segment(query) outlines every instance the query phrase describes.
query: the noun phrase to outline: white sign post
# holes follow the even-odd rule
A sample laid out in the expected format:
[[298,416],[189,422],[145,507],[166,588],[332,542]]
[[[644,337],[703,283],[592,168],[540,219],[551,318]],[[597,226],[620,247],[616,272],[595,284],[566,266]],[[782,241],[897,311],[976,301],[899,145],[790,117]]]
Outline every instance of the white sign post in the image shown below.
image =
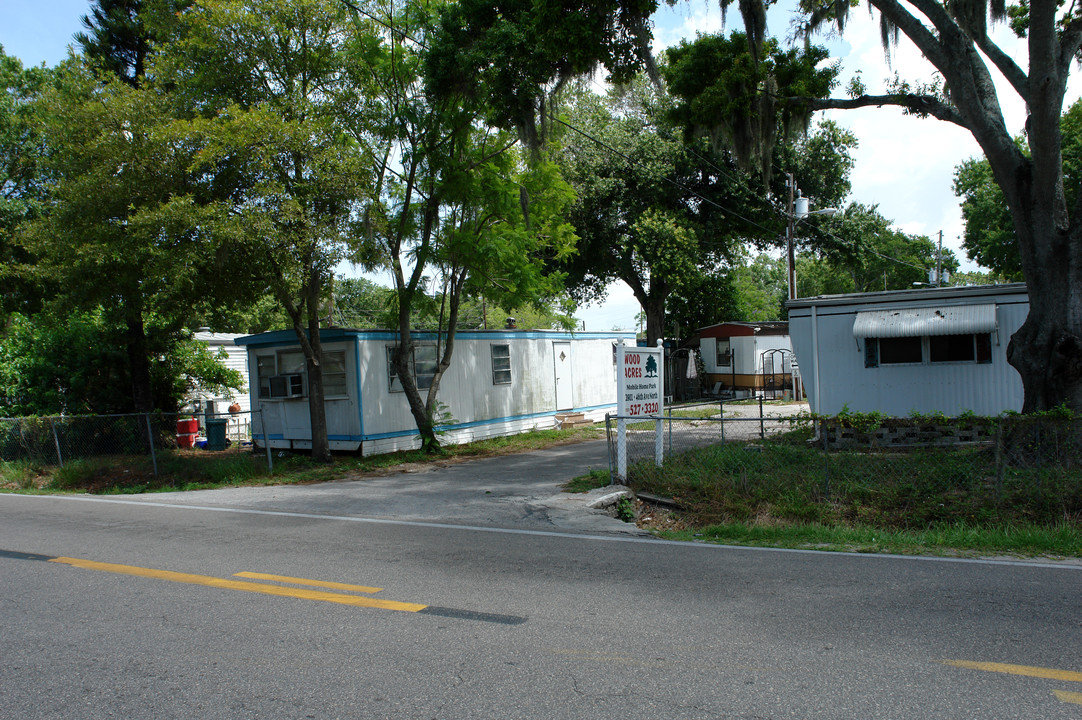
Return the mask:
[[655,418],[655,462],[660,466],[663,460],[664,362],[663,342],[659,340],[656,348],[636,347],[624,347],[622,340],[617,346],[616,369],[617,378],[618,420],[617,434],[617,472],[620,482],[627,480],[626,418]]

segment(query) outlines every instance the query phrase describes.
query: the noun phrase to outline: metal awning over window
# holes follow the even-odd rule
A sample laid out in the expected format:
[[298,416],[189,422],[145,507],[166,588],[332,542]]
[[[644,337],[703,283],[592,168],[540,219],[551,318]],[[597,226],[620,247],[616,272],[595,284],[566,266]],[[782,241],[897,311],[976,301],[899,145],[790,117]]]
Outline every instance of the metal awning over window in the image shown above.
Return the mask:
[[853,327],[853,335],[858,338],[878,337],[885,338],[986,333],[996,332],[996,306],[992,304],[979,305],[927,307],[857,312]]

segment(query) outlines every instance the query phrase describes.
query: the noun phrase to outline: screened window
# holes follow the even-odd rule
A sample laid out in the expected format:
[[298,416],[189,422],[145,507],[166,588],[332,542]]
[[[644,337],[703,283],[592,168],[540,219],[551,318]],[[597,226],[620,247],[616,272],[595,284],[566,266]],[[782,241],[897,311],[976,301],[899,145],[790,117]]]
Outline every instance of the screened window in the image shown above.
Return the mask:
[[299,351],[284,351],[274,354],[258,355],[256,359],[260,398],[283,398],[304,397],[306,388],[305,381],[306,366],[303,353]]
[[324,393],[326,397],[337,396],[344,396],[348,394],[346,374],[345,351],[323,352],[323,372]]
[[878,338],[880,365],[891,364],[921,363],[923,358],[921,337],[899,337],[897,338]]
[[869,337],[864,340],[865,367],[875,367],[894,364],[946,363],[967,363],[988,364],[992,363],[991,335],[987,333],[910,337],[882,338]]
[[303,352],[299,351],[285,351],[278,353],[278,374],[297,374],[306,372],[306,364]]
[[[435,345],[419,345],[414,347],[413,351],[408,361],[410,371],[419,390],[426,390],[431,387],[438,365]],[[389,386],[390,392],[402,392],[402,387],[397,375],[395,360],[398,349],[397,345],[386,347],[388,367]]]
[[495,344],[490,346],[491,354],[493,378],[493,384],[500,385],[511,384],[512,380],[511,363],[509,345],[505,344]]
[[732,353],[730,339],[716,339],[716,340],[716,365],[719,367],[729,367],[732,363]]
[[271,395],[271,378],[276,375],[276,358],[274,354],[257,356],[257,373],[259,380],[259,398],[269,398]]

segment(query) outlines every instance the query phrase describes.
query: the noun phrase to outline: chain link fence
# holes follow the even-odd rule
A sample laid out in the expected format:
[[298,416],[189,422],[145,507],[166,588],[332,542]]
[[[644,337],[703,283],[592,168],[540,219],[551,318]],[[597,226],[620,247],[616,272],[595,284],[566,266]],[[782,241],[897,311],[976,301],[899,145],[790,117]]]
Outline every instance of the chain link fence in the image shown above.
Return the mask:
[[[874,520],[859,514],[881,512],[877,507],[893,507],[914,523],[1003,518],[1002,508],[1010,507],[1015,518],[1046,522],[1082,523],[1082,429],[1075,418],[1012,416],[996,418],[885,418],[861,427],[847,426],[844,419],[822,419],[781,406],[744,405],[740,409],[716,403],[710,406],[672,408],[662,417],[606,417],[612,478],[636,488],[682,497],[713,498],[722,520],[740,516],[739,503],[751,508],[808,508],[812,504],[826,504],[850,521]],[[619,477],[618,434],[620,424],[626,427],[626,477]]]
[[[74,461],[98,458],[150,458],[154,478],[158,476],[158,460],[165,454],[182,457],[217,452],[253,449],[251,434],[253,415],[259,411],[228,413],[153,413],[95,416],[73,416],[0,418],[0,461],[7,463],[29,463],[46,467],[54,466],[61,467]],[[273,469],[273,461],[268,448],[266,454],[268,469]]]

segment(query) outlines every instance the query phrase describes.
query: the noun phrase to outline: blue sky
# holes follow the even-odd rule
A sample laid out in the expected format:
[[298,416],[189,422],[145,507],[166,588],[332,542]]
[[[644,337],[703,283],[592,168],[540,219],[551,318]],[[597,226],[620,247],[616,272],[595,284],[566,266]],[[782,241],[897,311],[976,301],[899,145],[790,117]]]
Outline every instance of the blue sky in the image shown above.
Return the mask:
[[[900,110],[871,108],[852,111],[835,111],[828,116],[854,132],[859,142],[850,201],[879,205],[880,212],[903,231],[935,237],[942,229],[945,246],[953,248],[966,269],[976,269],[958,248],[963,227],[957,201],[951,189],[955,165],[981,152],[967,132],[946,123],[903,116]],[[0,0],[0,42],[6,53],[20,58],[26,64],[54,65],[65,57],[73,35],[81,30],[80,19],[90,8],[89,0]],[[843,64],[842,86],[858,67],[869,92],[878,92],[895,72],[910,81],[930,81],[929,67],[913,47],[903,42],[889,64],[884,60],[877,23],[863,8],[854,8],[843,39],[820,39]],[[693,37],[696,32],[719,32],[723,26],[716,2],[683,0],[673,8],[665,8],[655,18],[656,49]],[[619,283],[610,288],[608,302],[583,309],[577,314],[591,331],[633,327],[638,308],[627,287]],[[1007,125],[1014,132],[1021,132],[1025,109],[1001,83]],[[1025,46],[1002,27],[994,29],[993,35],[1013,57],[1025,57]],[[784,38],[788,30],[787,9],[775,7],[768,18],[769,32]],[[726,30],[739,28],[739,17],[734,8],[728,15]],[[1079,83],[1075,80],[1068,100],[1077,100]]]

